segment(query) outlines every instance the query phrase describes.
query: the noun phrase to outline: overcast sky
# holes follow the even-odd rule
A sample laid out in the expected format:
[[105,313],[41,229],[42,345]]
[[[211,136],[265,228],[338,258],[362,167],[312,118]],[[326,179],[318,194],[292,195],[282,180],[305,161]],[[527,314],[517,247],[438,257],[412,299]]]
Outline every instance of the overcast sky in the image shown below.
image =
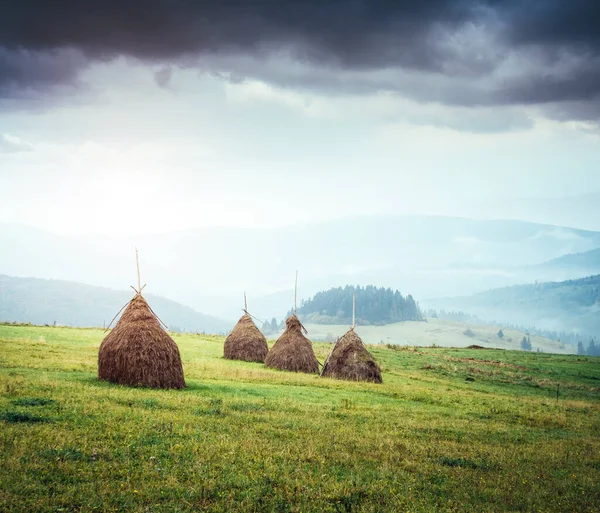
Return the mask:
[[0,222],[20,222],[62,233],[139,233],[176,230],[206,225],[269,226],[358,215],[421,213],[481,217],[514,217],[600,229],[600,220],[586,221],[585,201],[595,201],[600,193],[600,5],[596,0],[462,1],[244,1],[198,2],[182,0],[22,1],[3,7],[0,27]]

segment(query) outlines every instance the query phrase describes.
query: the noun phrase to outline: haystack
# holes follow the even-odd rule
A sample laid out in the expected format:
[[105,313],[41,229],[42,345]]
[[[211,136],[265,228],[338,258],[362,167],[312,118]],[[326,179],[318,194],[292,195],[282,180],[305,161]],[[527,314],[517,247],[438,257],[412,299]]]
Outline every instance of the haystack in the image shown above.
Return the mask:
[[246,312],[239,320],[231,332],[227,337],[224,344],[224,357],[230,359],[240,360],[252,362],[264,362],[268,352],[268,347],[266,339],[254,323],[250,315]]
[[283,334],[279,338],[269,352],[265,360],[266,366],[283,370],[298,372],[314,373],[318,372],[318,362],[313,350],[311,341],[305,337],[302,331],[303,327],[296,315],[292,315],[286,319],[286,328]]
[[184,375],[179,350],[175,342],[162,327],[158,319],[139,291],[127,306],[116,326],[104,339],[99,349],[98,366],[98,374],[100,379],[123,385],[140,386],[168,389],[179,389],[185,387]]
[[321,375],[325,377],[355,381],[365,381],[377,383],[382,383],[381,370],[379,366],[368,351],[358,334],[351,328],[342,338],[338,340],[324,365]]

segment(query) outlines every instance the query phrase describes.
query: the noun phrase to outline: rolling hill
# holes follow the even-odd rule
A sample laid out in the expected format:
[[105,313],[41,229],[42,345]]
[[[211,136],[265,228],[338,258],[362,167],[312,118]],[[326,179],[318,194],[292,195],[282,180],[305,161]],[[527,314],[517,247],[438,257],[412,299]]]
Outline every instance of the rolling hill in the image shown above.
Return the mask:
[[580,253],[572,253],[551,260],[539,266],[539,268],[554,269],[565,269],[583,272],[589,275],[600,273],[600,248]]
[[527,326],[534,326],[540,329],[595,334],[600,333],[600,274],[581,279],[514,286],[491,290],[469,296],[429,300],[426,305],[431,308],[468,312],[488,321],[492,320]]
[[586,252],[600,247],[600,232],[515,221],[498,221],[426,216],[387,216],[383,217],[361,217],[274,228],[248,228],[216,227],[134,237],[110,237],[60,236],[22,225],[0,224],[0,239],[4,243],[0,256],[0,272],[11,276],[35,276],[80,282],[117,289],[130,282],[135,272],[134,247],[139,247],[143,277],[151,282],[153,292],[166,297],[173,297],[199,311],[227,318],[238,317],[242,291],[247,290],[253,314],[261,318],[281,317],[293,306],[293,293],[280,294],[292,288],[295,269],[300,269],[299,298],[307,299],[319,291],[349,283],[390,287],[419,298],[465,295],[493,288],[544,279],[544,281],[577,277],[553,270],[548,273],[530,267],[567,254]]
[[[389,344],[403,346],[432,346],[462,348],[477,345],[486,348],[494,348],[510,350],[521,350],[520,342],[526,334],[523,330],[503,328],[504,335],[501,339],[498,335],[499,327],[481,324],[476,325],[440,319],[427,319],[427,322],[411,321],[389,324],[382,326],[356,326],[356,331],[366,344]],[[333,341],[340,337],[348,330],[348,326],[305,323],[309,338],[314,341]],[[529,335],[534,351],[539,350],[546,353],[571,354],[576,353],[576,346],[540,336]],[[276,338],[280,332],[274,334],[270,334],[268,338]]]
[[[107,325],[115,315],[132,297],[132,291],[121,291],[66,281],[34,278],[17,278],[0,274],[0,321],[40,324],[53,324],[90,327]],[[232,328],[233,322],[202,314],[190,308],[163,297],[147,294],[145,296],[158,316],[164,321],[171,330],[214,333],[223,333]]]
[[319,292],[307,301],[303,301],[297,312],[303,322],[311,322],[319,324],[336,324],[347,325],[352,323],[354,299],[355,303],[356,322],[363,325],[369,324],[382,325],[405,321],[422,321],[423,317],[418,305],[410,294],[403,296],[399,291],[370,285],[366,287],[356,287],[347,285],[343,287],[338,287]]

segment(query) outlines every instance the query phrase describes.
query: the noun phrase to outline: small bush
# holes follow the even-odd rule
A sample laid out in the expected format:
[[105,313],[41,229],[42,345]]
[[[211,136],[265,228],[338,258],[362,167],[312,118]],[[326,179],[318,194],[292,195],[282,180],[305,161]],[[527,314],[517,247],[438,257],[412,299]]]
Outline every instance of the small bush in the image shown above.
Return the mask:
[[475,337],[475,333],[469,328],[462,333],[466,336],[471,337]]

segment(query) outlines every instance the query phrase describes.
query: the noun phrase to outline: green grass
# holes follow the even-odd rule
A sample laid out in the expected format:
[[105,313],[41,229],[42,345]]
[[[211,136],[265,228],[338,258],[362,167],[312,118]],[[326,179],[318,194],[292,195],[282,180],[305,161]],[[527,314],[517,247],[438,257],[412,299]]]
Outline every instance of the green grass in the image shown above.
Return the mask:
[[[270,370],[259,364],[226,361],[222,357],[222,337],[174,335],[181,350],[188,387],[181,391],[161,391],[117,386],[96,380],[97,349],[103,336],[102,330],[0,326],[0,511],[22,512],[95,511],[174,512],[219,511],[359,512],[502,511],[586,512],[600,509],[600,358],[493,350],[370,346],[383,369],[384,385],[350,383]],[[331,345],[315,344],[316,355],[323,361]]]
[[[500,339],[497,335],[500,327],[488,325],[473,325],[468,323],[430,318],[425,322],[406,322],[396,323],[380,326],[357,326],[357,332],[365,342],[376,344],[381,343],[389,343],[401,345],[411,345],[451,347],[466,347],[472,345],[480,345],[484,347],[514,350],[519,350],[523,338],[526,334],[531,341],[534,351],[539,351],[561,354],[574,354],[578,350],[574,346],[535,335],[531,335],[519,330],[503,328],[504,337]],[[330,340],[345,333],[347,326],[336,325],[304,324],[313,340]],[[468,329],[472,332],[472,337],[465,334]]]

